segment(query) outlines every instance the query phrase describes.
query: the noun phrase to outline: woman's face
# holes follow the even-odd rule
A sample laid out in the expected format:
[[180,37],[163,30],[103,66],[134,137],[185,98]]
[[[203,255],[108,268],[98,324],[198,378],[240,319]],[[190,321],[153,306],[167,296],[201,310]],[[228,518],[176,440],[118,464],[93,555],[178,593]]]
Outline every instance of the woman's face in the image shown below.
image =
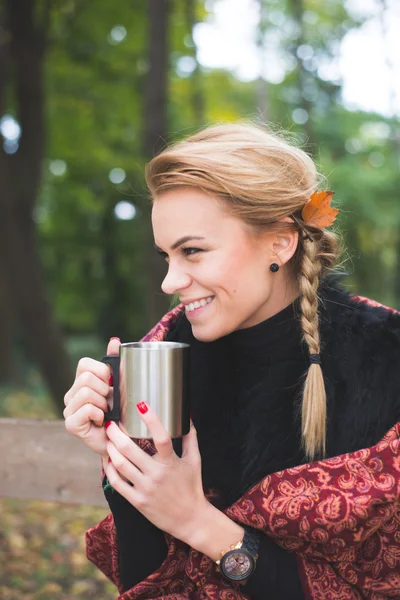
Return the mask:
[[[186,315],[191,324],[194,337],[201,341],[210,342],[239,329],[251,327],[277,313],[294,300],[297,294],[289,283],[284,269],[272,274],[269,267],[275,261],[281,265],[289,259],[285,255],[294,253],[297,242],[296,234],[284,235],[272,234],[256,235],[250,227],[238,218],[231,215],[221,200],[195,188],[183,187],[162,193],[154,202],[152,216],[155,244],[168,261],[168,272],[161,287],[166,294],[178,294],[181,302],[185,305]],[[284,254],[284,261],[277,259],[277,251]]]

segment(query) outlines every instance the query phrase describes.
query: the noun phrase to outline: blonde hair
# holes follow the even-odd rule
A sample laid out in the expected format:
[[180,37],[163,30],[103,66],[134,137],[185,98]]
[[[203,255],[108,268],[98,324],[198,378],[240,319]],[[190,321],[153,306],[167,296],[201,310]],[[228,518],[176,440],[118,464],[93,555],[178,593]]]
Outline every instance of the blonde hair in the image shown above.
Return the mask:
[[[257,230],[267,227],[277,229],[295,228],[299,230],[299,242],[295,254],[289,262],[297,279],[300,293],[301,323],[304,339],[308,346],[310,355],[320,353],[319,319],[318,312],[319,303],[318,292],[320,278],[336,265],[341,249],[339,236],[326,230],[307,226],[301,218],[302,209],[318,186],[319,177],[313,160],[303,151],[272,131],[246,123],[209,126],[184,140],[171,145],[150,161],[146,168],[146,180],[153,198],[164,191],[181,186],[192,186],[217,196],[227,202],[232,213]],[[308,459],[325,454],[326,442],[326,394],[322,370],[320,364],[310,364],[305,381],[302,404],[302,441]],[[279,219],[290,216],[295,217],[292,223],[278,223]]]

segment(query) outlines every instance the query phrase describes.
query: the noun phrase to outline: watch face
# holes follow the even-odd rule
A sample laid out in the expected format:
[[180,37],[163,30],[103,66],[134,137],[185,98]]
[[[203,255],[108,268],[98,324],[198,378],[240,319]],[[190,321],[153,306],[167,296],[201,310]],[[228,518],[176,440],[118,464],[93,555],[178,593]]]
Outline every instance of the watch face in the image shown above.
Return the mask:
[[245,579],[252,573],[254,566],[254,559],[248,552],[238,549],[240,550],[233,550],[226,553],[221,560],[220,566],[222,571],[228,578],[238,580]]

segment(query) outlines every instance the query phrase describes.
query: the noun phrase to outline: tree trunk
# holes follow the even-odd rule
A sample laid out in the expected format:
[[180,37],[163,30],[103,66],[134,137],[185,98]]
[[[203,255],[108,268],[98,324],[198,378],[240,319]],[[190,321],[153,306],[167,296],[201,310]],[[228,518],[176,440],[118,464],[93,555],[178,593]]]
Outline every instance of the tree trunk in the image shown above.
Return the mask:
[[203,125],[205,116],[205,100],[201,83],[201,71],[197,56],[197,49],[193,37],[193,29],[196,23],[196,0],[186,0],[185,6],[186,12],[186,25],[191,42],[191,55],[195,61],[195,68],[191,76],[191,102],[196,126],[200,126]]
[[12,306],[12,300],[8,283],[6,258],[2,252],[0,259],[0,337],[1,341],[0,354],[0,384],[11,383],[17,383],[18,379],[18,372],[14,355],[14,312]]
[[[397,94],[396,89],[397,71],[388,42],[389,38],[389,26],[390,12],[387,0],[380,0],[381,9],[379,15],[382,33],[382,39],[384,43],[384,53],[386,66],[389,72],[393,75],[389,80],[389,87],[390,109],[393,116],[397,113]],[[400,309],[400,214],[398,208],[396,216],[397,218],[397,228],[396,259],[396,266],[394,270],[394,280],[393,291],[395,296],[396,308]],[[391,148],[394,155],[400,162],[400,128],[398,123],[393,119],[390,126],[391,130],[390,141],[391,139]]]
[[257,33],[257,44],[260,61],[260,75],[256,82],[256,102],[259,118],[263,123],[267,123],[269,116],[269,95],[268,82],[264,79],[263,74],[266,62],[266,53],[264,45],[265,35],[268,21],[267,14],[268,9],[265,0],[259,0],[259,8],[260,16]]
[[[0,334],[1,338],[0,353],[0,384],[13,382],[15,381],[17,372],[13,354],[13,321],[12,300],[8,283],[7,255],[0,252]],[[7,77],[9,61],[9,41],[6,35],[0,36],[0,119],[5,113],[5,84]],[[0,160],[0,182],[4,182],[7,176],[6,165]],[[4,28],[5,20],[5,8],[3,3],[0,7],[0,27]],[[0,187],[0,203],[2,192]]]
[[3,219],[0,228],[0,247],[2,252],[7,252],[8,280],[14,301],[15,308],[31,358],[38,366],[50,392],[56,407],[61,414],[63,407],[63,397],[73,380],[73,374],[60,330],[52,317],[51,305],[47,296],[45,283],[36,245],[33,224],[24,227],[19,216],[13,211],[8,213],[7,218]]
[[46,32],[40,29],[40,25],[35,25],[35,2],[31,0],[5,0],[4,8],[6,29],[9,41],[8,48],[10,64],[14,67],[8,71],[8,80],[3,82],[15,93],[17,119],[21,127],[21,136],[18,150],[15,154],[9,155],[0,150],[0,172],[2,184],[0,199],[2,218],[0,222],[0,250],[6,258],[8,294],[12,299],[15,312],[32,357],[39,367],[57,408],[62,411],[64,394],[73,381],[73,374],[60,331],[53,318],[51,307],[48,297],[36,242],[36,233],[32,215],[41,179],[41,172],[44,154],[45,132],[44,112],[43,71]]
[[[148,48],[149,68],[147,76],[145,99],[145,154],[148,159],[152,158],[165,144],[165,139],[167,131],[167,85],[168,63],[168,44],[167,40],[170,0],[147,0],[149,31],[148,36],[149,43]],[[148,229],[148,258],[147,262],[148,278],[147,326],[151,327],[167,312],[169,305],[169,298],[162,293],[160,286],[165,274],[165,264],[155,251],[153,246],[154,241],[150,226],[150,206],[144,215]]]
[[298,34],[293,47],[293,56],[296,61],[297,83],[300,94],[300,108],[304,109],[308,114],[308,119],[304,125],[304,129],[307,139],[307,143],[310,152],[315,153],[316,145],[314,132],[312,127],[311,116],[313,105],[310,101],[306,99],[304,95],[305,81],[308,76],[309,75],[304,67],[303,61],[297,54],[298,48],[305,43],[304,26],[304,21],[303,17],[304,13],[304,4],[303,0],[291,0],[291,11],[298,28]]

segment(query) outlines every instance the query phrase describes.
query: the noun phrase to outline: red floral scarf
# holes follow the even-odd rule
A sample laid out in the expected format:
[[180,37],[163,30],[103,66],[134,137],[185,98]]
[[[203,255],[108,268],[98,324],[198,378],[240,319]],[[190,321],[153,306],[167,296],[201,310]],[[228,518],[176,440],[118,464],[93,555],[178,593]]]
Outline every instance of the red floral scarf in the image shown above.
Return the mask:
[[[306,598],[311,600],[348,600],[400,598],[400,423],[396,423],[378,444],[372,447],[278,472],[267,476],[224,511],[234,521],[261,530],[283,548],[296,554],[300,576]],[[123,593],[119,576],[117,543],[113,519],[110,515],[86,534],[88,558],[114,582],[120,593],[117,600],[248,600],[249,596],[240,591],[240,584],[227,582],[217,570],[214,561],[166,533],[168,553],[160,568],[130,590]],[[181,313],[182,305],[167,314],[143,340],[162,341]],[[151,455],[156,451],[150,441],[142,440],[140,446]],[[205,495],[213,502],[213,492],[209,489]],[[361,302],[369,302],[364,298],[356,298]]]

